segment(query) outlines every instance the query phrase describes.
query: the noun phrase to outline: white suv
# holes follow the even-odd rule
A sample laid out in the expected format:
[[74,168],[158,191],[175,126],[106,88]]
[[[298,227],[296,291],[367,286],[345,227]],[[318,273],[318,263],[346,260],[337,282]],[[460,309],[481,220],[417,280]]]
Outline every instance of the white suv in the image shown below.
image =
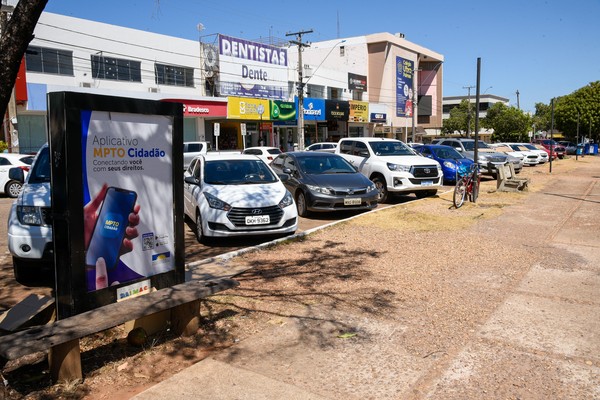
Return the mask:
[[15,279],[22,284],[41,283],[50,284],[54,276],[54,263],[52,237],[50,175],[49,147],[45,144],[37,154],[29,174],[20,194],[12,204],[8,220],[8,246],[13,259]]
[[419,198],[435,195],[443,183],[443,174],[440,164],[436,161],[419,155],[407,145],[399,140],[373,137],[359,137],[355,138],[344,138],[340,140],[335,152],[341,155],[351,163],[364,175],[374,182],[379,191],[379,202],[385,202],[389,197],[389,193],[414,193]]

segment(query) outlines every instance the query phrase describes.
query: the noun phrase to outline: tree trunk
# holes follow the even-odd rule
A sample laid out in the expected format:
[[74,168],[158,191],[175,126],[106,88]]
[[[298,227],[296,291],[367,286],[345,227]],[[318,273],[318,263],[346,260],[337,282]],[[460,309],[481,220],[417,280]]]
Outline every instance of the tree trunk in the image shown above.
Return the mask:
[[24,54],[30,42],[33,38],[33,32],[41,14],[45,7],[48,0],[20,0],[17,4],[10,18],[3,24],[0,41],[0,114],[4,126],[7,107],[10,100],[17,74]]

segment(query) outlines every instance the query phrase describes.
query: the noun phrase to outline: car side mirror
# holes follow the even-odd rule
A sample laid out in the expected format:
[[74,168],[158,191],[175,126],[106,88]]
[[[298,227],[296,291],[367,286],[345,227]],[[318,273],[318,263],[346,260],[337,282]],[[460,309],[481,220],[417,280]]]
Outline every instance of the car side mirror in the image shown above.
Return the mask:
[[14,167],[9,169],[9,179],[12,180],[17,181],[21,183],[24,183],[25,178],[24,174],[23,169],[22,169],[18,167]]
[[194,185],[200,185],[200,182],[196,177],[192,176],[187,176],[189,177],[185,177],[184,180],[186,183]]
[[369,152],[367,151],[360,151],[359,154],[359,156],[366,158],[370,157],[369,156]]
[[282,169],[283,173],[286,174],[291,175],[293,173],[291,169],[288,167],[286,167]]
[[285,182],[289,180],[290,179],[290,175],[286,173],[279,175],[280,180],[283,182]]

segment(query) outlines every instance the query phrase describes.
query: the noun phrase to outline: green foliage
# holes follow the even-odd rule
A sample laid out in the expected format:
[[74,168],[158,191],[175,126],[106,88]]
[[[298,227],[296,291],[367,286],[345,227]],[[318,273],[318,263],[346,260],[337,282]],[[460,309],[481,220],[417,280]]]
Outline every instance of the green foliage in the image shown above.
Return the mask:
[[6,142],[2,141],[0,141],[0,153],[6,151],[8,148],[8,146]]
[[600,128],[600,81],[596,81],[568,95],[555,99],[555,109],[554,114],[555,124],[555,128],[562,132],[568,139],[575,139],[577,134],[578,117],[579,119],[579,136],[583,135],[588,136],[591,130],[592,138],[598,139]]
[[[474,124],[475,120],[474,115],[474,106],[470,104],[468,100],[464,99],[459,105],[451,109],[449,118],[444,120],[442,130],[443,134],[452,134],[456,132],[474,132]],[[467,128],[470,119],[470,129]]]
[[522,142],[529,141],[528,132],[531,127],[531,118],[521,110],[514,107],[507,106],[503,103],[496,103],[488,110],[487,115],[482,121],[482,127],[489,129],[493,129],[492,141]]

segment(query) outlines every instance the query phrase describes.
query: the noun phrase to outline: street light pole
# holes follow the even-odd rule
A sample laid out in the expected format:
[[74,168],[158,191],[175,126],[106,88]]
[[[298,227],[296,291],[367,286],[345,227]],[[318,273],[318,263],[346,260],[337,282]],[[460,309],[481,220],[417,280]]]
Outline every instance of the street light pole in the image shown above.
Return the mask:
[[302,56],[303,47],[309,47],[309,44],[303,43],[301,35],[311,33],[314,31],[313,30],[302,31],[291,33],[287,33],[286,36],[296,36],[296,39],[289,42],[298,46],[298,109],[297,122],[298,150],[304,150],[304,110],[303,108],[304,92],[303,71]]

